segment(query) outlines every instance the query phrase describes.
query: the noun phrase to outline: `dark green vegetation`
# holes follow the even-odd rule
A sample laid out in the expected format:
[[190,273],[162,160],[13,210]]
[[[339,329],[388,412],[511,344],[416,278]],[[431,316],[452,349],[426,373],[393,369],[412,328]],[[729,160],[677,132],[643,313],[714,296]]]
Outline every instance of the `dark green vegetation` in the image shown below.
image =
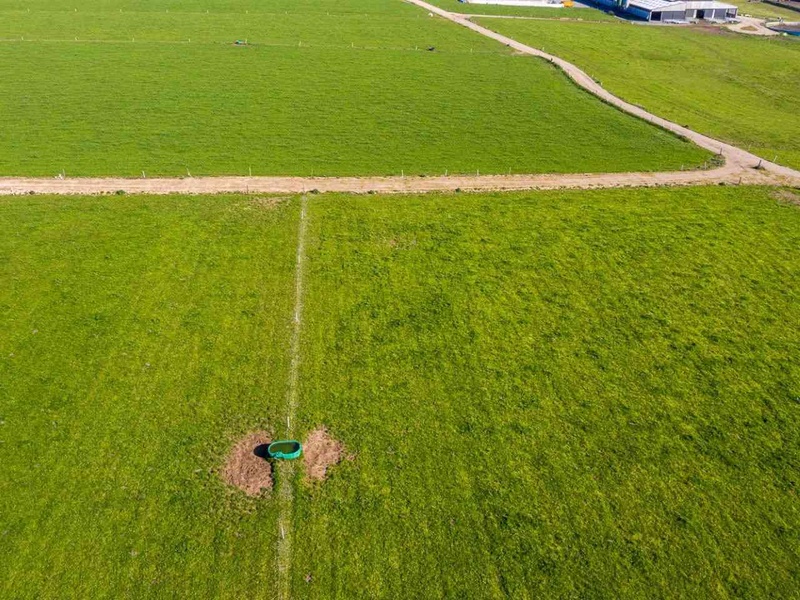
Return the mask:
[[482,25],[571,61],[599,80],[610,91],[663,117],[747,149],[766,159],[800,169],[800,97],[797,83],[800,79],[800,44],[796,39],[770,38],[678,27],[649,27],[626,24],[559,23],[536,21],[484,19]]
[[[540,172],[581,172],[675,169],[703,164],[708,154],[673,136],[612,109],[576,88],[560,73],[542,61],[512,55],[505,47],[397,0],[326,0],[298,3],[279,0],[169,3],[86,0],[50,5],[0,0],[0,115],[0,175],[68,176],[261,174],[330,175]],[[235,40],[247,40],[249,47],[234,46]]]
[[452,12],[467,14],[518,16],[547,19],[575,19],[600,21],[614,20],[614,16],[598,9],[576,6],[569,8],[523,7],[495,5],[483,5],[462,3],[457,0],[426,0],[431,4],[435,5]]
[[[323,423],[356,454],[316,488],[296,480],[292,597],[744,597],[790,597],[798,587],[800,419],[800,258],[800,192],[717,188],[401,197],[312,196],[308,201],[308,234],[297,436]],[[124,597],[271,597],[275,584],[276,501],[247,499],[223,486],[215,475],[233,438],[259,428],[279,432],[284,418],[298,212],[297,199],[277,204],[253,197],[8,198],[0,200],[0,556],[0,596],[7,598]]]
[[292,303],[297,210],[289,204],[270,210],[248,198],[40,198],[0,200],[0,555],[0,598],[42,598],[255,597],[255,591],[272,589],[275,576],[276,509],[227,490],[215,473],[232,440],[249,430],[275,425],[271,417],[283,409],[288,360],[285,343]]

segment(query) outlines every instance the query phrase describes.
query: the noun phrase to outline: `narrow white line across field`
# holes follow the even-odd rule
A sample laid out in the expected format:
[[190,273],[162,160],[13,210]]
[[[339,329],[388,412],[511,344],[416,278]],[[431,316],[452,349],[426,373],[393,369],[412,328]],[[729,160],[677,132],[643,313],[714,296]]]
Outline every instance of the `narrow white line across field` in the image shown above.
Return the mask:
[[[303,309],[305,242],[307,215],[307,198],[302,196],[298,230],[295,277],[295,296],[292,331],[290,346],[290,363],[289,378],[287,390],[286,439],[293,439],[294,431],[293,427],[298,398],[298,388],[300,359],[300,343]],[[280,504],[278,523],[277,563],[278,567],[278,599],[288,600],[290,595],[292,550],[293,546],[293,514],[294,492],[293,485],[295,468],[292,460],[278,462],[278,500]]]

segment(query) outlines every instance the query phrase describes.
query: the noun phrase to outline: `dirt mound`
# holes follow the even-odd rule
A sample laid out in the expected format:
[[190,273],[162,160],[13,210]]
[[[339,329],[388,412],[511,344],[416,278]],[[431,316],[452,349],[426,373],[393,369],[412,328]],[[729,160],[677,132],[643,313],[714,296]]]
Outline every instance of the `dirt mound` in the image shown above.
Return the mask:
[[307,478],[312,481],[320,481],[326,479],[328,468],[340,462],[344,456],[345,449],[343,444],[330,436],[324,427],[320,427],[309,434],[303,446],[303,454],[304,466]]
[[266,459],[266,449],[272,439],[264,432],[254,432],[239,440],[231,449],[221,473],[223,480],[227,483],[240,489],[250,496],[257,496],[264,490],[270,491],[273,485],[272,466]]

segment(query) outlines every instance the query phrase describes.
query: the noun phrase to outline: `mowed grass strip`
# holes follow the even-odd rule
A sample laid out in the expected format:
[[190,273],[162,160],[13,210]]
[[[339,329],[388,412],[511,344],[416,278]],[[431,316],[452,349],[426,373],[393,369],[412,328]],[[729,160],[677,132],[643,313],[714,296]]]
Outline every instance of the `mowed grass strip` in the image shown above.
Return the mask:
[[275,593],[276,505],[251,499],[222,485],[217,473],[234,439],[252,429],[278,430],[284,409],[292,302],[298,204],[223,197],[8,198],[0,201],[0,443],[0,596],[5,598],[124,597],[261,597]]
[[800,439],[800,370],[796,357],[800,341],[800,207],[800,192],[776,194],[766,188],[712,188],[403,197],[321,197],[311,202],[300,405],[301,429],[326,424],[356,458],[342,463],[324,485],[301,487],[296,503],[293,597],[546,598],[789,598],[798,590]]
[[712,31],[678,27],[643,27],[626,24],[583,24],[486,19],[481,24],[503,34],[571,61],[599,80],[610,91],[661,116],[749,150],[762,157],[795,168],[800,168],[800,100],[797,83],[800,79],[800,43],[793,39],[778,39],[730,33],[720,29]]
[[[0,175],[68,176],[305,175],[376,175],[466,173],[648,171],[699,167],[710,155],[667,133],[610,108],[574,86],[551,65],[528,57],[513,56],[501,45],[396,0],[391,0],[392,12],[372,15],[311,11],[304,17],[299,6],[291,15],[247,15],[239,4],[236,12],[176,14],[98,10],[89,13],[17,12],[0,30],[13,41],[0,43],[0,75],[5,83],[0,103],[5,125],[0,131]],[[275,11],[286,3],[273,2],[261,7]],[[250,47],[234,47],[235,39],[248,39]]]

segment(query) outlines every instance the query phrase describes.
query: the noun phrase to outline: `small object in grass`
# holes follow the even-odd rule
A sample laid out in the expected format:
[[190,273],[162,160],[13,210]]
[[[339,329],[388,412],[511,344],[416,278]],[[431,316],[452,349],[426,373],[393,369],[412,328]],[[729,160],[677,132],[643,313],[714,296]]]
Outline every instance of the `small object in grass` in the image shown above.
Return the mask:
[[279,440],[270,444],[267,450],[269,457],[277,459],[292,460],[298,458],[302,452],[302,446],[299,441],[291,440]]
[[304,578],[306,582],[306,583],[310,583],[312,580],[313,579],[311,574],[309,573],[307,573]]

